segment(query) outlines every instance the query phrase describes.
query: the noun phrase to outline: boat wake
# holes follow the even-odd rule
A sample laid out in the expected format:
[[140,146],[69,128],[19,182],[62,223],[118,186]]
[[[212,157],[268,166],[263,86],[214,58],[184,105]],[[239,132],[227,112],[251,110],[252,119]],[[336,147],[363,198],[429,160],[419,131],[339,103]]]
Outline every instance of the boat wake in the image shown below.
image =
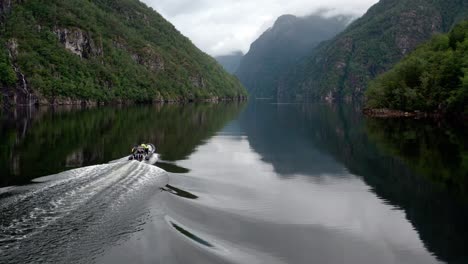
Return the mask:
[[[36,179],[32,185],[10,188],[0,191],[0,210],[2,214],[0,221],[0,263],[29,263],[48,262],[55,263],[80,262],[87,263],[99,256],[106,247],[112,245],[140,229],[149,219],[149,213],[145,208],[145,204],[151,196],[158,194],[168,181],[166,172],[151,164],[134,161],[130,162],[125,159],[106,164],[82,168],[65,172],[55,175]],[[46,254],[48,259],[42,259]]]

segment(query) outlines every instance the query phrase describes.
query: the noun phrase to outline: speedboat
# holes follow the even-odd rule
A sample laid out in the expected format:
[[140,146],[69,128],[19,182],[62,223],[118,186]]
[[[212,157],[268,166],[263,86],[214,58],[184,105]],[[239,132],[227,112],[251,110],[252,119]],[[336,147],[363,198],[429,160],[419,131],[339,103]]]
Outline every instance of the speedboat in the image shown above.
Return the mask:
[[147,150],[142,146],[140,145],[134,148],[133,151],[133,152],[129,158],[129,160],[136,160],[141,162],[141,161],[145,160],[147,161],[151,159],[151,158],[155,153],[156,149],[154,145],[149,143],[147,144],[148,150]]

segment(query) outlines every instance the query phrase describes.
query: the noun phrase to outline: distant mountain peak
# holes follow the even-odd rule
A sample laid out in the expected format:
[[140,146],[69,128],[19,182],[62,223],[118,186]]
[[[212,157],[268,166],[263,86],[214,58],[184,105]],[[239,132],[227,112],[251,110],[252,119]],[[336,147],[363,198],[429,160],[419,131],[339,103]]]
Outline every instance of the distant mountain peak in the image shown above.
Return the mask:
[[285,15],[283,15],[278,18],[274,24],[274,27],[278,26],[291,24],[297,21],[299,18],[293,15],[289,14]]
[[249,90],[252,95],[258,97],[276,97],[282,93],[281,89],[277,88],[281,80],[290,69],[294,65],[305,56],[311,53],[320,42],[330,39],[343,30],[348,24],[349,19],[347,20],[333,16],[328,18],[321,11],[304,17],[298,17],[289,14],[280,16],[271,28],[266,31],[256,40],[252,43],[249,51],[244,57],[236,73],[240,80]]
[[238,51],[233,51],[229,53],[224,55],[219,55],[222,56],[244,56],[244,52],[240,50],[236,50]]

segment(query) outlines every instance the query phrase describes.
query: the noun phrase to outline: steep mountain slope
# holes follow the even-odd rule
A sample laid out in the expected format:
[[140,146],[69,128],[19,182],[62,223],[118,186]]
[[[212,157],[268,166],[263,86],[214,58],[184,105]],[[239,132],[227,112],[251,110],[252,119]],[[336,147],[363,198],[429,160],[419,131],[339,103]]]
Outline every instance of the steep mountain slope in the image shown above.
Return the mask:
[[448,34],[435,36],[432,40],[418,48],[388,72],[380,76],[371,83],[367,92],[368,106],[372,108],[388,108],[409,111],[416,111],[433,112],[468,115],[468,21],[458,25]]
[[298,67],[295,71],[296,75],[290,79],[289,86],[293,90],[292,94],[310,97],[318,97],[331,99],[338,98],[360,98],[367,87],[367,83],[377,75],[389,69],[397,62],[420,44],[428,40],[436,33],[449,31],[455,24],[464,18],[468,17],[468,1],[464,0],[382,0],[367,11],[364,16],[353,23],[347,29],[332,40],[323,44],[307,59],[307,63]]
[[252,95],[258,97],[272,97],[281,96],[284,92],[281,81],[293,65],[297,64],[302,57],[309,54],[320,42],[332,38],[346,27],[350,20],[349,17],[340,16],[328,18],[319,13],[304,18],[296,17],[292,15],[285,15],[278,18],[273,27],[265,32],[252,44],[250,49],[243,59],[236,74]]
[[226,71],[232,74],[234,74],[237,70],[242,60],[244,55],[243,52],[239,51],[228,55],[224,55],[215,57],[215,58],[223,67]]
[[225,72],[215,60],[198,49],[159,14],[137,0],[91,0],[87,1],[73,0],[0,0],[1,33],[0,38],[0,80],[3,96],[6,101],[13,104],[50,103],[75,103],[81,101],[147,101],[200,99],[244,96],[246,92],[235,78]]

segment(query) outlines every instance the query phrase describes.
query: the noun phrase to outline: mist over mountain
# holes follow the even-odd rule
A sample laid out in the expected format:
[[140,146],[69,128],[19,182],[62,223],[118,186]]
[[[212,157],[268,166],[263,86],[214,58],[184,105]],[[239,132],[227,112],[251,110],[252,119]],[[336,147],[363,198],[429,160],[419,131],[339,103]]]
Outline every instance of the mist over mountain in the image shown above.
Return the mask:
[[360,99],[367,88],[369,81],[389,69],[419,45],[429,40],[434,34],[447,32],[456,24],[462,20],[468,18],[468,0],[382,0],[376,4],[362,17],[354,22],[343,32],[328,42],[321,44],[314,54],[310,55],[302,64],[298,64],[288,77],[286,86],[291,98],[319,98],[331,100],[341,98]]
[[242,51],[238,51],[227,55],[217,56],[215,58],[223,67],[226,71],[232,74],[234,74],[237,70],[244,56],[243,52]]
[[340,16],[326,17],[321,13],[316,13],[306,17],[298,17],[291,15],[284,15],[278,18],[274,25],[260,36],[252,45],[248,53],[244,56],[236,74],[248,90],[253,97],[281,97],[285,91],[281,81],[290,72],[291,68],[300,62],[303,57],[312,53],[314,49],[320,42],[330,39],[340,32],[344,30],[351,20],[350,16]]

